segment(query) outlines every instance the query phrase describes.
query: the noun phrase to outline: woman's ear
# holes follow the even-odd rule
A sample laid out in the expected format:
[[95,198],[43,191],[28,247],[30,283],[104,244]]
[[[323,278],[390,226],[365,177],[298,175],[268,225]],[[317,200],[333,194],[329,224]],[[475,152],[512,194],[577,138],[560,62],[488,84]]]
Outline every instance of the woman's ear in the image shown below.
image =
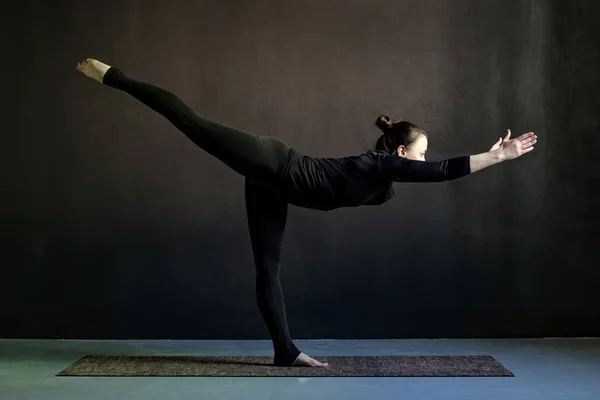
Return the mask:
[[397,155],[401,157],[406,157],[406,147],[403,145],[399,145],[397,149]]

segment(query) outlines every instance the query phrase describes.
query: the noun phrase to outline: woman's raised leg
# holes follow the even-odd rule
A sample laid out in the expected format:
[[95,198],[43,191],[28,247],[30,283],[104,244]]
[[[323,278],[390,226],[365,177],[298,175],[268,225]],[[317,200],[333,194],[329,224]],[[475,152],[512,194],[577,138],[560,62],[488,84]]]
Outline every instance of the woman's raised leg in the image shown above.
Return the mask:
[[120,90],[129,94],[167,119],[193,142],[208,153],[220,160],[237,172],[247,177],[272,179],[278,177],[290,148],[284,141],[273,137],[256,135],[212,121],[200,115],[173,93],[159,86],[134,79],[126,75],[118,68],[109,66],[94,59],[87,59],[77,65],[77,69],[86,75],[106,85]]

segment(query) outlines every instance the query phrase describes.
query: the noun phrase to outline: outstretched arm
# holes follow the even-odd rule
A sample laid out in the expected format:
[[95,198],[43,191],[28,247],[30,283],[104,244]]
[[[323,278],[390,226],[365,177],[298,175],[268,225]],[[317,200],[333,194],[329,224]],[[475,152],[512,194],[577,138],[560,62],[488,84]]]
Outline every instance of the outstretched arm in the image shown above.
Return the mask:
[[456,157],[434,162],[417,161],[399,157],[385,157],[381,162],[381,170],[392,179],[399,182],[438,182],[456,179],[502,162],[514,159],[533,150],[533,146],[537,141],[537,136],[531,132],[509,141],[510,131],[509,129],[507,135],[494,144],[488,152],[473,155]]
[[440,182],[460,178],[470,173],[470,156],[462,156],[433,162],[412,160],[403,157],[391,156],[385,156],[380,162],[380,170],[386,178],[398,182]]

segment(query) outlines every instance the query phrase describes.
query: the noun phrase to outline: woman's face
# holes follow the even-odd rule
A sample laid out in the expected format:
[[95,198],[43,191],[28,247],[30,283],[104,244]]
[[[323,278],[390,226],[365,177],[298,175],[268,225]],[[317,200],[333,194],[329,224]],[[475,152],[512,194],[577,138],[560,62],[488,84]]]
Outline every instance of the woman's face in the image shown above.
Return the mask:
[[427,150],[428,142],[427,138],[424,134],[419,134],[417,138],[407,147],[403,146],[404,145],[399,146],[397,152],[399,156],[404,157],[408,159],[419,161],[425,161],[425,155]]

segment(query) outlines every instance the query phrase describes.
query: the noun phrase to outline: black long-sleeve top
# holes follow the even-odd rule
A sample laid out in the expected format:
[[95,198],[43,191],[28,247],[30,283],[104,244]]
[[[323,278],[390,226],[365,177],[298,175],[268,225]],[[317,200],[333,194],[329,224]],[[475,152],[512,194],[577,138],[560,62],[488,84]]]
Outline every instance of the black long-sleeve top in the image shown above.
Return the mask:
[[410,160],[402,157],[391,155],[383,151],[372,151],[354,156],[339,158],[318,158],[303,155],[292,149],[288,155],[282,171],[284,190],[288,203],[301,207],[322,210],[330,210],[343,207],[354,207],[364,205],[378,205],[388,201],[395,195],[393,188],[393,182],[438,182],[456,179],[470,174],[470,156],[461,156],[433,162]]

